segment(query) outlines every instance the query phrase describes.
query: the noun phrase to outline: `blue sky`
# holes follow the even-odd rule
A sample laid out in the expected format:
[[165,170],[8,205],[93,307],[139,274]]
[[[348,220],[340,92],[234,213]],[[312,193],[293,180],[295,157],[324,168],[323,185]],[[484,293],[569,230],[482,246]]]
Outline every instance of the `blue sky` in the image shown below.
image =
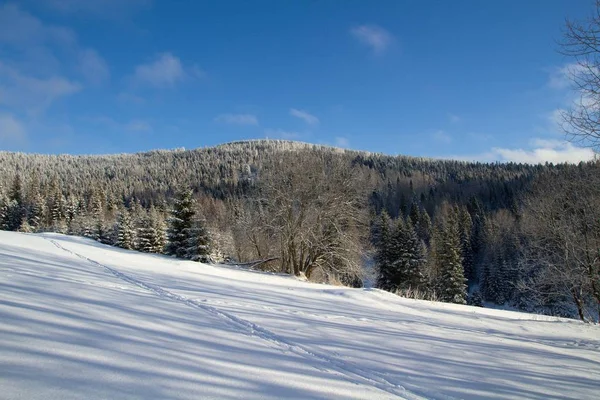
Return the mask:
[[141,151],[160,148],[197,148],[240,139],[283,138],[385,153],[495,161],[552,161],[588,159],[592,152],[564,142],[556,123],[558,112],[573,98],[564,75],[571,61],[556,53],[565,17],[580,19],[592,10],[592,0],[417,1],[401,0],[386,1],[316,0],[297,1],[26,0],[0,3],[0,149],[32,152],[90,154]]

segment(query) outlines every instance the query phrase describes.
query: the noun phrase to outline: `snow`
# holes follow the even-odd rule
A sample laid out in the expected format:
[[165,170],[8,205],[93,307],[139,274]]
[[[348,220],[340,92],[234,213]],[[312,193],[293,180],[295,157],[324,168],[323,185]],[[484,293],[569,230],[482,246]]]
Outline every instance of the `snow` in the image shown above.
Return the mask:
[[355,289],[314,284],[285,276],[253,272],[233,267],[208,265],[111,248],[86,239],[53,234],[32,235],[0,231],[0,399],[238,399],[325,398],[368,399],[471,398],[594,399],[600,387],[600,327],[577,321],[513,312],[405,299],[374,289]]

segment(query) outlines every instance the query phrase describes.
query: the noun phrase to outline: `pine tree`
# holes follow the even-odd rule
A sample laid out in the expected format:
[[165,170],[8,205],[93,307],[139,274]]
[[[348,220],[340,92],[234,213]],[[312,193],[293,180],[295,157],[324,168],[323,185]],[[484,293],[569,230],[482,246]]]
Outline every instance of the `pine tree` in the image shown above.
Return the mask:
[[468,284],[474,284],[473,280],[474,272],[474,258],[472,244],[472,236],[473,224],[472,219],[466,207],[460,207],[458,213],[459,222],[458,220],[462,263],[464,270],[464,274],[467,279]]
[[122,210],[119,214],[117,224],[116,246],[126,249],[133,249],[134,241],[134,232],[133,228],[130,213],[126,210]]
[[446,218],[437,225],[435,239],[435,259],[437,274],[437,290],[439,298],[443,301],[461,304],[466,304],[467,287],[462,264],[461,253],[460,236],[456,210],[452,209],[447,213]]
[[190,189],[183,189],[177,193],[169,221],[169,227],[167,232],[168,238],[168,242],[165,251],[167,255],[174,255],[179,258],[186,258],[190,244],[190,236],[193,220],[195,213],[195,202],[192,196],[194,192]]
[[8,221],[7,223],[8,213],[8,209],[9,201],[7,197],[2,193],[0,193],[0,229],[5,230],[3,229],[7,229]]
[[393,286],[393,279],[392,264],[393,260],[392,251],[392,238],[391,219],[385,210],[381,213],[379,221],[378,234],[375,239],[376,249],[375,262],[378,273],[377,284],[378,287],[385,290],[391,290]]
[[165,243],[164,236],[164,224],[161,218],[152,206],[151,209],[144,215],[140,218],[137,233],[137,247],[139,251],[151,253],[160,253],[163,251]]
[[25,233],[29,233],[33,232],[33,228],[30,225],[27,218],[25,217],[23,217],[22,221],[18,229],[19,232]]
[[187,245],[185,256],[185,258],[195,261],[205,262],[210,262],[211,246],[211,240],[210,235],[206,226],[206,221],[202,218],[196,216],[193,220],[190,228],[185,233],[188,238],[186,243]]
[[410,220],[404,226],[401,233],[402,236],[400,245],[401,251],[399,261],[399,268],[402,278],[399,284],[402,289],[422,290],[426,287],[427,281],[425,275],[425,267],[427,262],[425,246],[423,242],[418,236]]
[[23,204],[23,200],[20,175],[16,173],[11,187],[9,191],[8,200],[6,207],[3,229],[14,231],[18,230],[21,225],[25,212]]

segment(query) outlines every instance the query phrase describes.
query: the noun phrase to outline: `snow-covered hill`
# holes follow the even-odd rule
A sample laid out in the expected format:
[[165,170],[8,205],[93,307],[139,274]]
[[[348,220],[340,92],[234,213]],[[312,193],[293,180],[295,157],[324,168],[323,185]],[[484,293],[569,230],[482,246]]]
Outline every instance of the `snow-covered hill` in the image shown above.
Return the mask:
[[302,282],[292,278],[174,260],[166,257],[141,254],[103,246],[86,239],[56,235],[28,235],[0,231],[0,399],[182,399],[379,398],[551,398],[596,399],[600,388],[600,328],[575,321],[518,313],[403,299],[378,290],[341,288]]

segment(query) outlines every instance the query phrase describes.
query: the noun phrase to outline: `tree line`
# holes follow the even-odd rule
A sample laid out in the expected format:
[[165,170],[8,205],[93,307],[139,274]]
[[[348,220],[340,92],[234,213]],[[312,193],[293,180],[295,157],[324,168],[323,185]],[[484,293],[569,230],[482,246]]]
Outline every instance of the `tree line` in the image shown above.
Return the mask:
[[[533,311],[588,318],[598,286],[595,264],[577,266],[580,273],[568,290],[557,285],[566,279],[550,278],[552,268],[563,271],[556,260],[560,252],[534,251],[549,245],[543,227],[555,222],[543,220],[550,214],[539,211],[539,207],[559,207],[549,195],[548,187],[591,179],[598,167],[594,162],[577,166],[555,165],[484,164],[385,156],[282,141],[235,142],[218,148],[111,156],[50,156],[15,153],[1,153],[0,223],[3,229],[27,232],[50,231],[84,236],[119,247],[201,261],[228,261],[260,265],[262,269],[302,276],[315,281],[361,286],[369,279],[364,267],[370,258],[375,260],[375,283],[380,288],[405,295],[458,303],[482,304],[486,303],[505,304]],[[583,228],[591,257],[595,227],[563,220],[563,231],[576,226]],[[576,199],[590,202],[585,211],[593,221],[595,191]],[[564,217],[582,214],[563,205]],[[190,162],[204,157],[214,163],[210,166]],[[109,169],[108,160],[119,161]]]

